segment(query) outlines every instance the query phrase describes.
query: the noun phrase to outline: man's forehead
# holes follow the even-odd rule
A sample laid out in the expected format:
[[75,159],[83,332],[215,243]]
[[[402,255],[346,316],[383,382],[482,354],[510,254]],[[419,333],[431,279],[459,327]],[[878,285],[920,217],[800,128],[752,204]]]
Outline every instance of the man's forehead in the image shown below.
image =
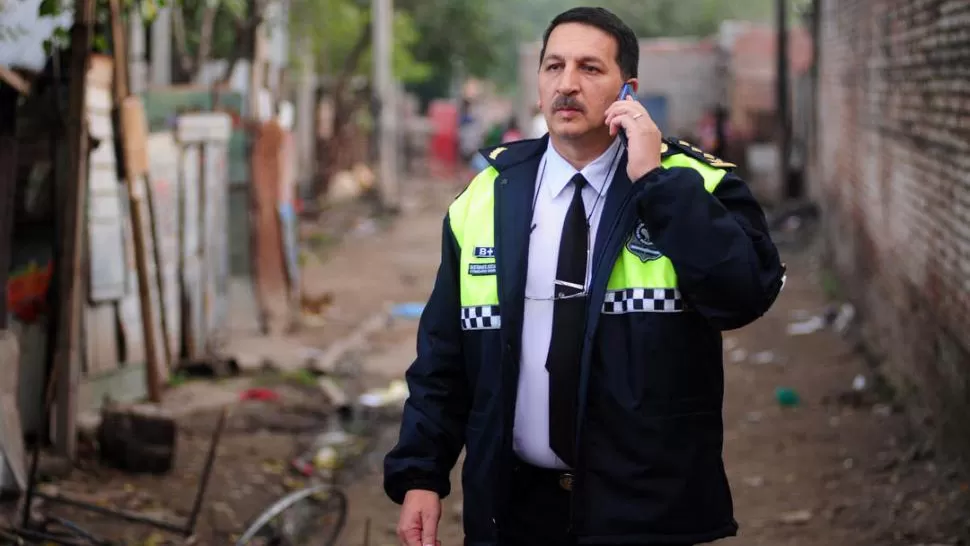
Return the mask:
[[594,26],[578,23],[566,23],[555,27],[549,37],[546,47],[546,58],[555,57],[566,59],[593,59],[604,61],[615,57],[617,45],[615,39],[608,33]]

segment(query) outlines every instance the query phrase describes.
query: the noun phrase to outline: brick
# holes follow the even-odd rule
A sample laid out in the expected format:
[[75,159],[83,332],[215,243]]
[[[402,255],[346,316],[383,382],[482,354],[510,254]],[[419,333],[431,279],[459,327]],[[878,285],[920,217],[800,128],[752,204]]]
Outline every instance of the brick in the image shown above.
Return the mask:
[[868,320],[866,342],[872,352],[884,358],[884,369],[899,390],[932,415],[941,439],[964,453],[970,450],[970,428],[959,423],[970,410],[970,229],[970,3],[965,0],[820,0],[818,40],[817,125],[810,156],[811,194],[825,210],[828,257],[842,280],[844,292],[860,306]]

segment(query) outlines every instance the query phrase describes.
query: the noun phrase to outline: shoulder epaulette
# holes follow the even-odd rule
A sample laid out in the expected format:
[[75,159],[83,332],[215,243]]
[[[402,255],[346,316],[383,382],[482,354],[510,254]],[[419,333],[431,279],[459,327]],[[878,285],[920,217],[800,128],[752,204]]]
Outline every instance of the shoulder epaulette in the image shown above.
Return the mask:
[[487,160],[492,166],[501,171],[503,169],[522,162],[544,152],[546,148],[546,143],[545,139],[531,139],[506,143],[498,146],[484,148],[479,151]]
[[700,161],[712,167],[723,169],[733,169],[738,167],[734,164],[723,160],[706,152],[684,140],[669,138],[664,138],[662,143],[661,154],[664,158],[678,153],[682,153]]

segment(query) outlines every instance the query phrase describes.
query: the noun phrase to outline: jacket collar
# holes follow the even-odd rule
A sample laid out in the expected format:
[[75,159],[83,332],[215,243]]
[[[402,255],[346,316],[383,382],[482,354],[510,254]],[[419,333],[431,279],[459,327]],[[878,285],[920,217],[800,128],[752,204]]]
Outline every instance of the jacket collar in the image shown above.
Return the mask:
[[548,134],[538,139],[524,140],[480,149],[479,151],[496,170],[502,173],[513,167],[521,164],[530,160],[536,160],[536,165],[548,146],[549,138]]

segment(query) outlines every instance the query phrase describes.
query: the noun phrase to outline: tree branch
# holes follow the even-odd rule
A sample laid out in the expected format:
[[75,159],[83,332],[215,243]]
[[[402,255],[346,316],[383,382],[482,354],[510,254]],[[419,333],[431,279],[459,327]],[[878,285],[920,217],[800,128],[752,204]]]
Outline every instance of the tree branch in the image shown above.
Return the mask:
[[346,92],[346,88],[357,68],[363,55],[371,41],[372,33],[372,27],[369,23],[366,23],[353,47],[345,60],[334,89],[334,104],[335,112],[334,129],[336,130],[341,115],[347,115],[343,107],[344,96]]
[[192,81],[197,81],[205,66],[209,58],[212,44],[213,28],[219,5],[219,0],[210,0],[205,2],[205,6],[203,10],[197,56],[195,64],[196,71],[192,76]]
[[257,0],[254,4],[255,12],[246,19],[236,18],[235,22],[237,39],[231,52],[225,72],[219,82],[219,85],[226,85],[230,80],[235,67],[243,56],[253,48],[253,34],[264,20],[265,9],[269,0]]
[[187,35],[183,10],[181,2],[172,2],[172,28],[177,56],[179,60],[180,67],[185,75],[189,75],[194,74],[195,70],[192,59],[188,52]]

